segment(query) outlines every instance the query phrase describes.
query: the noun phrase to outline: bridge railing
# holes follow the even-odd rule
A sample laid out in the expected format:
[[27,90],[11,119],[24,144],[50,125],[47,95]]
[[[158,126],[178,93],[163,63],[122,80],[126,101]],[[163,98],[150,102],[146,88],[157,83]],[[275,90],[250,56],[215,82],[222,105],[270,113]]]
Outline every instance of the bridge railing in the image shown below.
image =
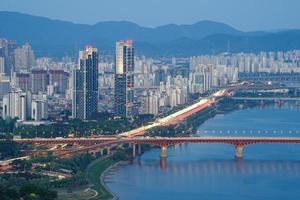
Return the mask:
[[300,137],[300,130],[283,130],[277,129],[279,130],[272,129],[274,130],[269,130],[257,129],[249,130],[243,129],[245,130],[197,130],[196,133],[198,135],[233,135],[231,134],[242,136],[246,134],[249,135],[268,135],[272,136],[281,135],[279,136],[285,135],[287,136],[292,135],[299,134]]

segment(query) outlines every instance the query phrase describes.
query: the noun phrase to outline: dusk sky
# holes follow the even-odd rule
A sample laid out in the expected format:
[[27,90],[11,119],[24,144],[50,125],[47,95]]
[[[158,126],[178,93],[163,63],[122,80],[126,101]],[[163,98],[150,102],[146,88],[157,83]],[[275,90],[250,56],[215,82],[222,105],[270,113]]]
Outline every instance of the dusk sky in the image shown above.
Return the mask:
[[246,31],[261,30],[269,30],[285,28],[300,28],[300,1],[298,0],[147,0],[140,0],[43,0],[1,0],[0,5],[0,10],[5,11],[15,11],[62,20],[71,21],[76,23],[93,24],[102,21],[107,21],[124,20],[134,22],[143,26],[153,27],[170,23],[181,24],[189,24],[204,20],[212,20],[228,24],[238,29]]

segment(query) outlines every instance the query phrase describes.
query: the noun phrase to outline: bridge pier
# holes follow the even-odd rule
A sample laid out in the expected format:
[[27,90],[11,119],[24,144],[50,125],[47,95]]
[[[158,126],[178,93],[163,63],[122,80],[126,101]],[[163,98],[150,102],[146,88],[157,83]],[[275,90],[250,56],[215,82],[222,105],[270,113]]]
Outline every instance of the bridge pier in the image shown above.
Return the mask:
[[239,159],[243,157],[243,151],[244,145],[235,145],[235,156],[238,160]]
[[132,155],[134,159],[136,156],[136,144],[133,144],[132,147]]
[[141,155],[141,144],[138,144],[138,155]]
[[162,158],[166,158],[167,156],[167,146],[166,145],[162,145],[161,148],[160,157]]
[[107,155],[110,155],[110,147],[107,147]]

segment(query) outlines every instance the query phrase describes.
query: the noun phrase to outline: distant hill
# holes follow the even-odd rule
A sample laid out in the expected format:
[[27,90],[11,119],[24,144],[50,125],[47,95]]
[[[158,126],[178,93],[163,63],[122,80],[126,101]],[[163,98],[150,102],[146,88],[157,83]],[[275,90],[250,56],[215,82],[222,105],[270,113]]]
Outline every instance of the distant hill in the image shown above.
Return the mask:
[[67,55],[76,55],[78,50],[87,44],[91,44],[103,51],[114,52],[114,44],[116,40],[131,38],[135,41],[137,54],[156,55],[194,55],[210,53],[218,53],[226,51],[237,52],[257,52],[263,50],[268,51],[279,50],[300,49],[300,30],[288,30],[272,32],[265,32],[261,31],[255,32],[243,32],[233,28],[225,24],[211,21],[203,21],[190,25],[179,25],[171,24],[154,28],[143,27],[131,22],[121,21],[100,22],[94,25],[74,24],[74,23],[51,19],[13,12],[2,11],[0,14],[0,37],[11,39],[15,39],[20,44],[27,42],[31,43],[37,54],[41,56],[48,55],[56,56]]

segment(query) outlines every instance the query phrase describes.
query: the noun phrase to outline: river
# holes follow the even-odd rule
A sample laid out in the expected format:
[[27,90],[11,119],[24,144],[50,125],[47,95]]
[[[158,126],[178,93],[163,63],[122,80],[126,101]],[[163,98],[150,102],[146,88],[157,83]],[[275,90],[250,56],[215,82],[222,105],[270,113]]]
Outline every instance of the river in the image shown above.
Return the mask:
[[[234,147],[229,145],[215,144],[187,144],[168,148],[168,160],[160,160],[159,149],[153,149],[145,153],[131,163],[113,168],[108,172],[106,182],[109,188],[122,200],[196,200],[200,199],[207,200],[267,200],[300,199],[300,145],[258,144],[246,146],[244,150],[244,157],[241,161],[234,158]],[[201,136],[250,136],[300,136],[300,108],[291,102],[281,106],[275,105],[238,110],[222,115],[217,115],[199,126],[197,134]]]

